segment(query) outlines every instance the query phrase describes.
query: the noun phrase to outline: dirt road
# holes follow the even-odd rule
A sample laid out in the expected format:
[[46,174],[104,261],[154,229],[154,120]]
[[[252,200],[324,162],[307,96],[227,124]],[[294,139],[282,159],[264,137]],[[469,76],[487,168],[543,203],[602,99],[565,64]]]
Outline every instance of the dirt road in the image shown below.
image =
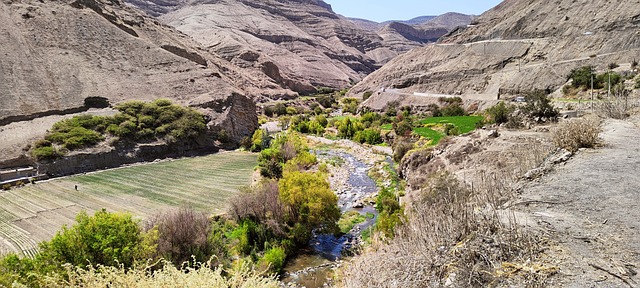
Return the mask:
[[556,167],[553,172],[536,181],[526,184],[519,200],[521,204],[516,206],[517,214],[528,226],[540,231],[551,240],[551,249],[547,252],[550,264],[557,265],[560,269],[559,276],[552,279],[551,287],[640,287],[640,204],[640,116],[627,121],[608,120],[604,123],[602,136],[605,147],[580,152],[563,165]]

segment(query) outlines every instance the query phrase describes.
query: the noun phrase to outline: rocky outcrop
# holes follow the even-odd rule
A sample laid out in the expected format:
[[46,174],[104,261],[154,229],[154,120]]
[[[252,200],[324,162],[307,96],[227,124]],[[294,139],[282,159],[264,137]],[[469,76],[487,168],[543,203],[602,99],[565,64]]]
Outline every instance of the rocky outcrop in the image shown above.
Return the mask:
[[413,50],[394,59],[379,70],[369,76],[351,90],[354,95],[370,91],[375,91],[383,87],[394,87],[405,93],[435,93],[460,95],[476,99],[496,99],[500,96],[535,89],[555,90],[563,85],[571,69],[591,64],[604,71],[609,63],[627,63],[632,61],[640,49],[640,39],[637,35],[639,24],[640,6],[630,2],[584,1],[563,0],[554,2],[542,1],[507,0],[482,15],[467,27],[459,27],[443,38],[436,44]]
[[[52,1],[22,0],[0,2],[0,108],[0,133],[5,125],[13,124],[34,125],[31,120],[52,115],[68,115],[125,101],[166,98],[183,105],[188,105],[195,99],[200,103],[220,101],[227,107],[219,112],[210,111],[211,127],[218,125],[228,133],[231,141],[238,141],[258,126],[252,99],[265,96],[296,94],[279,86],[265,74],[248,74],[228,61],[204,49],[189,37],[119,0],[84,0]],[[23,153],[24,146],[7,148],[0,145],[0,161],[16,159]],[[16,139],[12,139],[12,143],[20,143]],[[8,135],[15,138],[21,135]],[[25,139],[23,145],[30,143]]]
[[[377,34],[360,29],[331,10],[331,6],[322,1],[278,1],[274,0],[262,1],[236,0],[181,2],[176,8],[175,3],[168,4],[163,1],[152,0],[142,3],[138,1],[129,1],[151,13],[166,11],[158,18],[163,22],[191,36],[214,53],[244,69],[247,74],[257,74],[264,73],[282,89],[289,89],[302,94],[314,93],[317,87],[344,88],[358,81],[379,67],[378,63],[367,54],[380,50],[391,51]],[[157,9],[158,5],[167,9]]]

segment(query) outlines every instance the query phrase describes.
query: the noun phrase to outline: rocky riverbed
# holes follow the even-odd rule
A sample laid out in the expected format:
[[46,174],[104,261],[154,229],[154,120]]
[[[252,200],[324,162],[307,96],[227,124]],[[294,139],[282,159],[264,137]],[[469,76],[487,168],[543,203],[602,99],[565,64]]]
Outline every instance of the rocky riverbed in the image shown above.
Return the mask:
[[341,265],[340,259],[361,245],[361,233],[372,226],[376,222],[377,212],[374,207],[375,199],[379,189],[374,180],[369,177],[368,173],[377,162],[384,161],[387,156],[381,153],[347,140],[332,140],[316,137],[310,137],[311,143],[320,148],[313,150],[320,162],[326,162],[329,168],[331,188],[338,196],[338,204],[342,212],[357,211],[362,215],[374,215],[374,217],[368,217],[365,222],[355,225],[350,232],[339,237],[329,234],[316,234],[310,242],[308,250],[291,261],[285,268],[283,283],[292,287],[323,287],[331,284],[332,271]]

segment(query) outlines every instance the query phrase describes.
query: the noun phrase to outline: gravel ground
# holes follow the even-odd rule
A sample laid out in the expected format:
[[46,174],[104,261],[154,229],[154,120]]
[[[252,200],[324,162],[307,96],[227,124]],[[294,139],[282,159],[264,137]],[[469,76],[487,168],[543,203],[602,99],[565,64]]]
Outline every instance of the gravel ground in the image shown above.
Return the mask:
[[551,287],[636,287],[640,282],[640,278],[637,272],[640,268],[640,184],[640,178],[637,173],[640,169],[640,130],[640,116],[629,121],[609,120],[604,123],[602,136],[605,146],[602,148],[584,150],[546,176],[527,185],[523,191],[520,201],[529,205],[518,205],[517,212],[522,221],[546,235],[555,243],[547,253],[550,262],[560,268],[560,277],[553,277]]

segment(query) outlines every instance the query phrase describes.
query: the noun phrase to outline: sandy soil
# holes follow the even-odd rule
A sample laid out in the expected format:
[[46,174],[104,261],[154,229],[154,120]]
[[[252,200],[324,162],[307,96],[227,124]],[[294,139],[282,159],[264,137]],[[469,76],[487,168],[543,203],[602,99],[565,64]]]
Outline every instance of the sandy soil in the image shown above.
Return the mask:
[[628,121],[608,120],[604,123],[602,136],[604,144],[602,148],[581,151],[565,164],[555,167],[554,171],[538,180],[526,184],[515,208],[517,214],[527,226],[537,230],[550,239],[552,244],[550,250],[546,251],[550,263],[560,268],[559,275],[551,280],[550,287],[637,287],[640,283],[640,277],[637,273],[640,266],[640,179],[637,174],[640,169],[640,127],[640,117],[636,117]]

